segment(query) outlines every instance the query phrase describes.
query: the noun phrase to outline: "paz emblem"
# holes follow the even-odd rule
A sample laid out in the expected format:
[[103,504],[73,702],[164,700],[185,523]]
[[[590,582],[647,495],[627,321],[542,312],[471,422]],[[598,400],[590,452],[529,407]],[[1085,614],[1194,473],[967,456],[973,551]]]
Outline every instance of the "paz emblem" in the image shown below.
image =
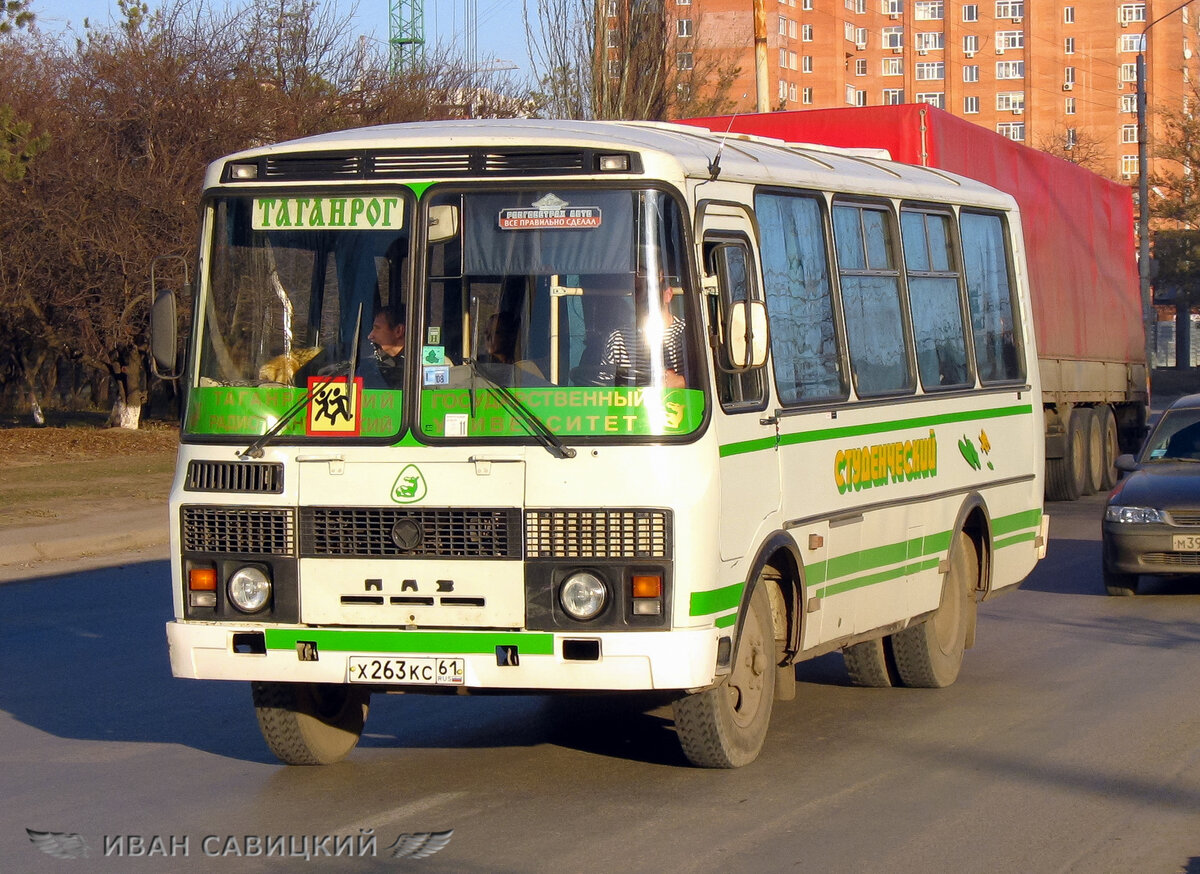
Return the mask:
[[392,488],[390,497],[392,501],[401,504],[415,503],[423,499],[427,493],[427,485],[424,477],[417,466],[411,464],[404,467],[400,472]]

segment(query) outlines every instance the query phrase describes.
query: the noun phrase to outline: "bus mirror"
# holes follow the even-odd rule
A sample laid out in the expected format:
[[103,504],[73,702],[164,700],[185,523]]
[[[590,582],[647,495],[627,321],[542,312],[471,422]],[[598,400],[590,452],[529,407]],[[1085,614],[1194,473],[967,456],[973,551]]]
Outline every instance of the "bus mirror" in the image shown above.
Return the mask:
[[160,378],[171,380],[179,378],[180,373],[176,368],[178,356],[178,316],[175,292],[159,287],[159,272],[164,262],[178,261],[180,265],[179,275],[186,287],[188,282],[188,268],[186,259],[180,256],[158,256],[151,262],[150,279],[150,292],[151,296],[149,338],[152,372]]
[[458,208],[453,205],[438,205],[429,208],[428,223],[428,240],[430,244],[445,242],[455,237],[458,232]]
[[175,372],[177,353],[177,314],[176,297],[173,291],[161,290],[156,293],[152,304],[150,318],[150,348],[154,372],[157,376],[167,379],[177,378],[179,374]]
[[728,312],[725,334],[726,352],[732,369],[736,371],[751,369],[763,366],[766,361],[768,345],[768,325],[765,304],[761,301],[734,301]]

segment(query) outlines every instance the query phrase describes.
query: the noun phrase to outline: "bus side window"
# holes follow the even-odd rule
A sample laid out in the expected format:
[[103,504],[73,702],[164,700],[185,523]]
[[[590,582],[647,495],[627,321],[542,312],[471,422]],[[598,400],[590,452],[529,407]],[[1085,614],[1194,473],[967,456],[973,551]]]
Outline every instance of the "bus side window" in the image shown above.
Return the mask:
[[865,204],[835,204],[833,211],[834,232],[848,344],[857,394],[864,397],[912,392],[914,386],[907,342],[892,218],[887,209]]
[[848,394],[838,334],[837,318],[828,263],[826,226],[820,201],[814,196],[780,192],[762,192],[756,195],[755,204],[759,227],[763,279],[770,317],[772,357],[778,399],[785,405],[843,400]]
[[1000,215],[963,212],[960,220],[965,270],[977,368],[981,382],[985,384],[1024,379],[1024,371],[1014,314],[1012,283],[1009,271],[1004,223]]
[[918,372],[925,391],[965,387],[974,383],[967,357],[966,328],[960,290],[960,279],[952,249],[951,218],[949,214],[906,209],[901,212],[901,228],[909,293],[909,305],[914,329]]
[[753,262],[747,245],[742,241],[706,241],[705,256],[708,272],[718,278],[718,292],[709,303],[710,330],[716,342],[712,343],[718,395],[721,405],[727,409],[760,409],[764,400],[763,368],[731,373],[730,362],[726,360],[724,344],[720,335],[729,307],[735,301],[762,300],[754,278]]

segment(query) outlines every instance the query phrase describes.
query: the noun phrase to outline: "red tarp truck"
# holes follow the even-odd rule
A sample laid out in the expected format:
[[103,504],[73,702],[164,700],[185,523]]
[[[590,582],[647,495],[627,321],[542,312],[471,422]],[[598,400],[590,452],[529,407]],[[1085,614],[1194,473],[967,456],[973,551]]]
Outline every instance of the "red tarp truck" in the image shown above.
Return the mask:
[[1132,192],[1128,188],[1054,156],[1020,144],[923,103],[688,119],[683,122],[722,131],[839,147],[887,149],[893,160],[942,169],[979,180],[1014,196],[1021,211],[1046,416],[1047,498],[1073,500],[1080,494],[1107,488],[1116,480],[1115,457],[1121,447],[1132,452],[1145,429],[1148,388],[1143,321],[1136,263]]

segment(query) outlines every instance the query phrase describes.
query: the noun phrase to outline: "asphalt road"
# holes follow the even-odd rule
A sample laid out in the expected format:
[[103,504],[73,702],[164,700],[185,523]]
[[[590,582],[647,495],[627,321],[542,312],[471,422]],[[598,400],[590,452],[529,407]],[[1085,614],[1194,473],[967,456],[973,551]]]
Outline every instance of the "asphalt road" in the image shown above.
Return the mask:
[[[677,748],[667,711],[622,698],[376,697],[363,742],[345,763],[325,768],[286,768],[273,763],[257,731],[246,685],[176,680],[169,675],[163,627],[171,609],[163,561],[0,586],[0,871],[531,871],[1072,872],[1200,872],[1200,583],[1143,585],[1148,594],[1130,600],[1105,597],[1099,580],[1099,497],[1072,505],[1052,504],[1052,552],[1022,589],[981,607],[978,639],[955,686],[945,690],[868,690],[849,687],[839,654],[800,665],[798,699],[777,705],[766,749],[756,764],[734,772],[705,772],[687,766]],[[399,835],[450,831],[445,848],[424,859],[390,857]],[[25,829],[57,834],[64,855],[87,849],[87,859],[53,859],[31,843]]]

